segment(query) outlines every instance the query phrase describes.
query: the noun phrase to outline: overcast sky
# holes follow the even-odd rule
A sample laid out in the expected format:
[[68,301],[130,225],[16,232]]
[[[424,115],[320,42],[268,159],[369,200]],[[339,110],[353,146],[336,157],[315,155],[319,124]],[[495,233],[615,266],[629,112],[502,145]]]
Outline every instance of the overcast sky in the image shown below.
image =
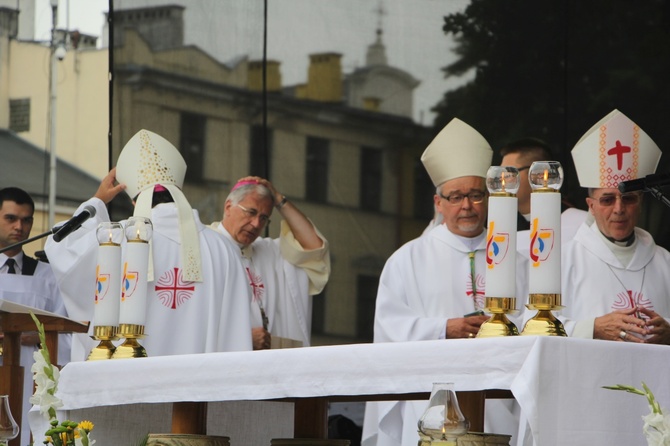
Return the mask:
[[[416,120],[427,125],[432,123],[433,115],[429,110],[442,96],[444,92],[463,83],[466,79],[444,79],[440,69],[454,59],[450,49],[453,44],[442,32],[443,17],[450,13],[463,10],[470,0],[268,0],[268,58],[280,61],[283,85],[289,85],[306,82],[309,54],[319,52],[338,52],[343,54],[342,64],[345,73],[364,65],[367,46],[374,42],[380,15],[377,11],[381,4],[385,12],[381,17],[383,36],[389,65],[405,70],[422,83],[415,91],[414,114]],[[197,45],[221,61],[227,61],[241,55],[248,55],[254,60],[262,57],[263,15],[263,0],[115,0],[114,9],[121,9],[163,4],[185,4],[185,43]],[[104,12],[108,11],[108,0],[59,0],[59,28],[77,29],[83,33],[100,36],[104,25]],[[47,40],[50,34],[51,22],[50,0],[36,0],[36,38]]]

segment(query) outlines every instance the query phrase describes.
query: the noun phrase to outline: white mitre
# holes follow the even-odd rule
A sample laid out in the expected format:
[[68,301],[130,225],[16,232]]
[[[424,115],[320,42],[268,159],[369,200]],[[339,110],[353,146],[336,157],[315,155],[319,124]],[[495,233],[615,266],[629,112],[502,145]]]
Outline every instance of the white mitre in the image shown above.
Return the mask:
[[456,178],[467,176],[474,176],[486,178],[487,171],[491,164],[493,152],[490,146],[483,136],[473,128],[459,119],[455,118],[442,129],[425,150],[421,157],[422,162],[435,186],[438,186],[446,181]]
[[[184,280],[202,282],[202,272],[198,232],[191,207],[181,190],[183,184],[187,166],[179,151],[163,137],[147,130],[140,130],[125,145],[117,161],[116,176],[118,182],[126,185],[126,191],[135,201],[134,216],[141,216],[151,218],[152,199],[155,185],[159,185],[168,190],[173,198],[178,211],[180,230],[180,254]],[[152,256],[150,256],[149,281],[153,281],[153,267]]]
[[661,156],[661,151],[651,138],[632,121],[622,113],[615,109],[597,123],[582,136],[571,152],[579,180],[580,186],[587,188],[617,188],[620,182],[642,178],[655,172]]

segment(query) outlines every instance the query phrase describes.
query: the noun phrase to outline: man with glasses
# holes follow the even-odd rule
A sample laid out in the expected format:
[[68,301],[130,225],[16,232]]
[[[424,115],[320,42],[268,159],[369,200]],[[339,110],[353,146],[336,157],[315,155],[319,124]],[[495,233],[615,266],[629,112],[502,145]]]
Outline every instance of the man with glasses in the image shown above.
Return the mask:
[[[242,261],[245,271],[245,280],[249,283],[252,293],[251,308],[252,337],[254,350],[294,346],[310,346],[311,318],[311,296],[321,293],[328,280],[330,271],[330,260],[328,242],[309,219],[285,196],[279,193],[270,181],[259,177],[249,176],[239,180],[225,201],[223,220],[219,223],[215,223],[211,226],[239,246]],[[259,237],[270,222],[274,207],[282,218],[279,238]]]
[[[389,258],[382,272],[377,296],[374,327],[374,342],[394,342],[466,338],[475,338],[480,327],[488,318],[482,311],[485,303],[486,233],[488,194],[486,187],[486,175],[492,159],[492,151],[486,140],[474,128],[455,118],[440,132],[425,150],[421,159],[436,189],[434,203],[444,222],[401,247]],[[393,402],[367,403],[362,444],[382,446],[416,444],[419,440],[416,425],[426,406],[424,402]],[[497,412],[495,417],[485,416],[487,422],[498,421],[500,426],[486,425],[489,432],[514,434],[517,426],[513,419],[502,419],[505,409],[493,402],[486,404],[487,411]],[[513,248],[509,250],[517,259],[517,295],[522,302],[527,294],[527,262]],[[511,317],[517,323],[523,318],[521,313]],[[505,432],[503,425],[510,430]]]
[[561,319],[569,336],[628,342],[670,344],[670,325],[664,317],[670,316],[670,252],[656,245],[650,233],[636,227],[642,203],[641,192],[621,193],[618,188],[620,182],[641,178],[654,173],[662,152],[646,133],[619,111],[614,110],[589,130],[576,145],[572,152],[581,187],[588,187],[587,205],[594,221],[587,221],[578,230],[573,240],[566,245],[562,259],[562,298],[565,309],[561,311]]

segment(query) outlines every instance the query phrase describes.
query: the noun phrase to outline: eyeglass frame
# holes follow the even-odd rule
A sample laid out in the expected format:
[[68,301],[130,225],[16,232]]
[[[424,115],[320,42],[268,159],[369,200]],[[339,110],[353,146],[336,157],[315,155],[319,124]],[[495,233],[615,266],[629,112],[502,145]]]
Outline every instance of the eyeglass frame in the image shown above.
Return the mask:
[[240,208],[247,217],[252,220],[258,217],[260,222],[263,226],[267,226],[271,221],[270,216],[261,213],[255,209],[249,209],[238,203],[235,205]]
[[[622,206],[631,206],[636,205],[640,203],[642,198],[641,194],[630,192],[632,193],[619,194],[621,195],[613,194],[604,194],[597,198],[591,196],[590,198],[597,201],[600,206],[605,207],[611,207],[615,205],[618,198],[621,202]],[[608,204],[603,202],[603,198],[607,201],[612,200],[612,202]],[[635,197],[635,201],[626,200],[631,197]]]
[[518,168],[517,169],[520,174],[523,171],[530,169],[531,166],[523,166]]
[[[448,196],[444,196],[440,191],[438,194],[441,198],[445,199],[449,203],[454,206],[460,205],[466,197],[467,197],[471,204],[480,204],[485,200],[486,196],[486,191],[481,191],[477,190],[477,191],[470,192],[467,194],[462,194],[458,193],[452,194]],[[482,194],[481,200],[475,200],[470,196],[473,194]],[[462,197],[455,202],[451,200],[456,197]]]

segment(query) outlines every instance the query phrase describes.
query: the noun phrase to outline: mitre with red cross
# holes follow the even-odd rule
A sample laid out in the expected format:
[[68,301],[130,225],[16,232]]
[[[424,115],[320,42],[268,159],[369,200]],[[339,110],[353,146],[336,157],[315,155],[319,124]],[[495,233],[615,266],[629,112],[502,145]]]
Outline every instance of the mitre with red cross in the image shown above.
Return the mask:
[[622,182],[644,177],[655,172],[661,155],[661,151],[651,138],[631,120],[622,113],[615,109],[597,123],[583,135],[571,152],[576,169],[580,185],[586,188],[615,188]]

